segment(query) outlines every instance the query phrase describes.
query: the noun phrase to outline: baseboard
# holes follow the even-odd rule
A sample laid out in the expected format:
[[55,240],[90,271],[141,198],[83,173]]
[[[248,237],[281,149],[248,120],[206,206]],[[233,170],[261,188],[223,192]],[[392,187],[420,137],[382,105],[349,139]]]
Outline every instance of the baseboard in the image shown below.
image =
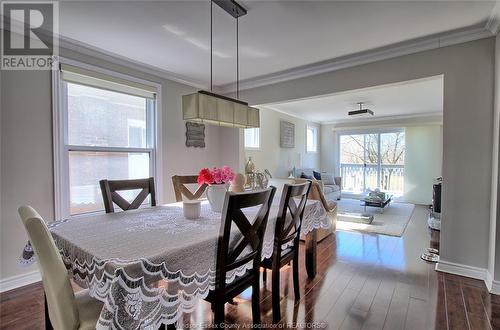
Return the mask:
[[446,261],[441,259],[435,266],[435,270],[438,271],[468,277],[481,280],[486,280],[487,274],[487,270],[483,268],[480,268]]
[[500,295],[500,281],[493,280],[492,283],[491,289],[489,289],[489,292],[496,295]]
[[487,270],[486,275],[485,283],[489,292],[493,294],[500,295],[500,281],[498,281],[494,280],[490,272],[488,271]]
[[0,292],[3,292],[15,289],[24,286],[41,281],[41,276],[39,270],[31,272],[3,279],[0,280]]
[[472,278],[482,280],[484,281],[488,291],[492,294],[500,295],[500,281],[493,280],[492,276],[488,270],[486,269],[471,266],[449,262],[448,261],[440,260],[436,265],[435,269],[438,271]]

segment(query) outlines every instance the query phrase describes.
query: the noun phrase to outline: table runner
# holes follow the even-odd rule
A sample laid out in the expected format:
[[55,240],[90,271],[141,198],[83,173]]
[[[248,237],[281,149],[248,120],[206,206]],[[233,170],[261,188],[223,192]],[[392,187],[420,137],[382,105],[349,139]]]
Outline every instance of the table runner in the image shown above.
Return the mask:
[[[78,284],[88,289],[91,296],[105,303],[98,324],[97,329],[156,329],[162,323],[174,323],[182,314],[192,312],[199,298],[205,298],[210,290],[214,288],[217,241],[221,222],[221,214],[210,211],[209,203],[203,202],[200,219],[189,220],[183,217],[182,202],[149,208],[108,214],[95,214],[52,223],[49,228],[60,251],[64,262]],[[306,205],[302,229],[302,236],[317,228],[330,228],[330,223],[325,210],[318,201],[309,200]],[[273,204],[270,213],[265,235],[262,253],[262,259],[272,256],[275,224],[278,211],[278,206]],[[228,274],[227,283],[231,282],[252,266],[250,262]],[[252,222],[259,208],[250,208],[243,211]]]

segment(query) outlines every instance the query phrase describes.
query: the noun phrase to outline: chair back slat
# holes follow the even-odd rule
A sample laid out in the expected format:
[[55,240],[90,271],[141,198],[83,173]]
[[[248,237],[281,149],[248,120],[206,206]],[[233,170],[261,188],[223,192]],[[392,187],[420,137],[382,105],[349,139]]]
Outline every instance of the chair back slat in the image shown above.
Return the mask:
[[195,200],[200,198],[203,194],[208,186],[207,184],[200,185],[194,193],[189,190],[185,185],[188,184],[197,184],[197,180],[198,176],[194,175],[182,176],[174,175],[176,176],[172,176],[172,181],[175,195],[177,203],[183,201],[183,196],[189,200]]
[[[287,242],[294,240],[298,243],[300,236],[300,231],[308,194],[310,190],[311,183],[309,181],[301,184],[285,184],[284,186],[276,223],[275,232],[275,242],[274,247],[280,249]],[[299,200],[298,205],[296,202],[297,198]]]
[[[225,198],[221,225],[217,250],[217,259],[216,266],[217,270],[216,279],[216,288],[221,290],[225,285],[226,273],[253,260],[253,268],[258,269],[261,255],[263,240],[271,205],[276,190],[275,186],[268,189],[256,192],[235,193],[227,192]],[[246,208],[260,206],[253,222],[250,222],[242,210]],[[238,230],[234,230],[233,223]]]
[[[151,202],[151,206],[156,206],[156,200],[154,182],[154,178],[151,177],[146,179],[122,180],[101,180],[100,183],[101,190],[106,213],[114,213],[114,204],[115,204],[125,211],[139,208],[147,197],[150,195]],[[120,191],[135,190],[138,189],[142,189],[132,202],[129,202],[118,193]]]

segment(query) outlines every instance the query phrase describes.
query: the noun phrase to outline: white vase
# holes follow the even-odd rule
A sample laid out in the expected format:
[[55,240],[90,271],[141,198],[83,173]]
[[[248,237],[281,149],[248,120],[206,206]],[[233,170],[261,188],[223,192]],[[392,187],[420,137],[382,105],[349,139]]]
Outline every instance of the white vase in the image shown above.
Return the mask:
[[225,195],[228,190],[228,184],[212,184],[214,185],[209,185],[206,192],[207,194],[207,198],[210,204],[212,211],[216,212],[221,213],[223,208],[224,204]]
[[183,204],[183,209],[184,217],[187,219],[197,219],[200,217],[201,209],[201,201],[199,200],[190,200],[188,201],[184,201]]

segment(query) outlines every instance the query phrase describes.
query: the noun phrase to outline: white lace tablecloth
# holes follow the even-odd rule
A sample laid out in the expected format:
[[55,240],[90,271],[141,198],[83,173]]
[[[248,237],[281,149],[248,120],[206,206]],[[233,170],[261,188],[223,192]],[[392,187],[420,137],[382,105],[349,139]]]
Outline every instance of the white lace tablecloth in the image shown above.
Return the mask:
[[[97,329],[157,329],[161,323],[173,324],[184,312],[191,312],[199,299],[207,296],[209,290],[214,289],[217,241],[221,222],[221,214],[212,212],[208,204],[203,202],[200,219],[188,220],[183,215],[182,203],[178,203],[124,212],[83,216],[52,223],[49,228],[66,264],[76,282],[83,287],[89,288],[90,295],[104,303]],[[303,236],[314,229],[323,228],[327,229],[331,226],[326,212],[318,201],[309,200],[306,206],[302,229]],[[271,209],[263,245],[262,258],[271,257],[273,249],[275,221],[279,208],[274,204]],[[227,283],[243,273],[252,265],[245,265],[228,275]],[[258,209],[253,208],[244,211],[250,221]]]

